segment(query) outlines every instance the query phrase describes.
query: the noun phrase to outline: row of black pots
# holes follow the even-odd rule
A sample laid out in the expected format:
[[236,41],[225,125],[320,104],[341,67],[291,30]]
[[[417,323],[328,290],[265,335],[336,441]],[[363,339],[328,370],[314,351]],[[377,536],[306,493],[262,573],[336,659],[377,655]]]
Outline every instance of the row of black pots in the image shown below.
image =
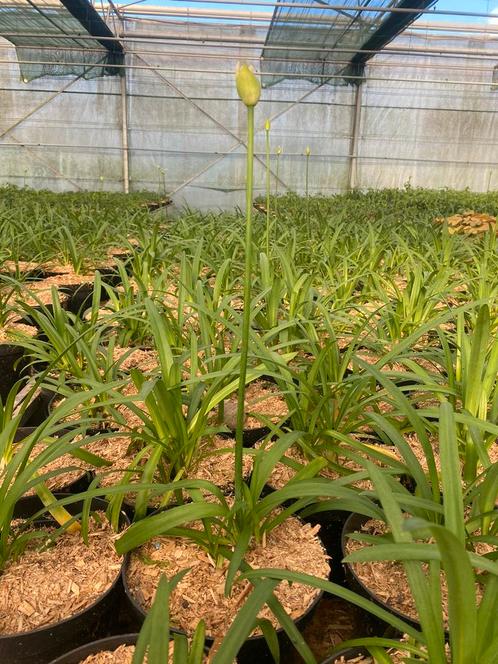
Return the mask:
[[[25,664],[32,661],[44,664],[70,648],[123,629],[112,618],[118,615],[117,606],[121,604],[121,616],[124,608],[124,624],[133,631],[139,631],[146,614],[137,603],[127,585],[125,573],[127,559],[122,569],[121,580],[116,581],[108,592],[84,612],[50,627],[18,635],[0,637],[0,661],[10,664]],[[324,544],[333,562],[343,559],[348,533],[359,530],[368,517],[354,514],[346,518],[345,512],[324,512],[308,520],[312,523],[320,523]],[[345,579],[331,575],[336,582],[345,582],[348,587],[371,600],[380,606],[418,628],[418,624],[387,605],[369,591],[356,575],[352,567],[345,564]],[[239,664],[247,664],[256,661],[269,663],[273,661],[263,636],[249,638],[238,655]],[[18,518],[30,516],[40,509],[41,503],[35,495],[23,499],[19,502],[14,516]],[[381,621],[369,619],[365,624],[365,636],[385,633],[387,625]],[[311,618],[319,600],[318,599],[296,623],[300,630]],[[278,636],[282,652],[288,652],[292,647],[284,631],[279,629]],[[92,509],[105,509],[106,502],[94,498]],[[68,506],[70,512],[77,513],[81,508],[81,502]],[[121,518],[122,525],[128,521],[124,513]],[[333,565],[333,569],[341,569],[342,565]],[[31,659],[36,651],[37,660]]]
[[[337,564],[345,557],[345,546],[348,534],[352,532],[359,531],[368,518],[362,515],[352,514],[346,511],[335,511],[329,510],[307,516],[304,520],[313,526],[320,525],[320,538],[332,562],[330,579],[337,583],[345,583],[349,588],[370,599],[383,608],[417,628],[418,624],[405,615],[398,612],[380,600],[368,590],[355,573],[353,567],[349,565]],[[57,490],[62,494],[77,494],[86,490],[95,476],[94,471],[82,471],[81,476],[69,484]],[[131,521],[134,517],[134,503],[124,500],[122,509]],[[33,431],[35,427],[20,427],[16,433],[15,441],[20,440]],[[265,493],[271,493],[274,489],[270,486],[265,486]],[[147,513],[153,513],[158,510],[151,507]],[[131,613],[137,614],[134,606]]]
[[[42,266],[33,268],[24,271],[20,271],[19,276],[23,282],[39,282],[51,278],[64,276],[65,271],[56,269],[48,270]],[[117,270],[117,266],[107,265],[105,266],[99,266],[95,268],[101,274],[102,278],[112,278],[119,274]],[[114,258],[122,262],[128,274],[131,273],[131,260],[134,256],[130,253],[116,254]],[[15,278],[15,272],[0,271],[0,275]]]
[[[58,657],[57,662],[82,661],[75,659],[76,655],[93,652],[94,645],[85,645],[110,634],[122,631],[122,624],[136,632],[140,629],[146,614],[133,597],[126,580],[127,556],[125,555],[120,574],[110,588],[86,609],[61,622],[27,632],[16,634],[0,636],[0,662],[7,664],[47,664]],[[243,646],[237,658],[239,664],[251,664],[255,662],[273,662],[272,658],[263,635],[250,637]],[[30,496],[22,499],[17,503],[13,518],[28,518],[41,509],[42,505],[37,496]],[[306,613],[294,622],[301,630],[312,616],[321,597],[318,597]],[[292,646],[284,630],[278,630],[277,634],[282,652],[286,652]],[[92,500],[92,509],[106,510],[107,502],[97,498]],[[71,514],[78,514],[82,508],[82,500],[66,506]],[[35,522],[39,526],[54,523],[49,519],[41,519]],[[120,526],[124,527],[129,521],[123,512],[120,518]],[[67,655],[68,659],[60,656],[76,647],[76,651]],[[207,644],[212,646],[212,639],[207,638]],[[117,616],[121,616],[121,626],[117,620]]]
[[[343,583],[360,594],[367,597],[395,615],[416,626],[414,622],[398,613],[371,594],[370,592],[358,578],[351,566],[338,564],[343,559],[347,534],[353,531],[359,530],[367,518],[359,515],[351,515],[347,512],[339,512],[327,511],[310,516],[305,519],[313,525],[319,524],[322,541],[332,561],[331,574],[330,578],[337,583]],[[258,652],[258,661],[272,661],[264,640],[255,638],[253,642],[249,641],[241,653],[241,662],[251,661],[255,647]],[[128,608],[126,612],[132,628],[138,631],[145,615],[133,600],[130,593],[126,592]],[[60,492],[65,494],[70,493],[74,494],[85,491],[94,476],[92,473],[82,473],[81,477]],[[368,635],[383,633],[386,624],[373,624],[373,630]],[[17,437],[18,441],[29,434],[34,428],[24,428],[18,430]],[[290,646],[284,632],[279,636],[283,650]],[[122,505],[129,517],[133,519],[133,505]],[[22,500],[31,501],[33,505],[40,504],[36,496]],[[303,617],[302,622],[306,623],[312,612]]]
[[[26,375],[27,364],[24,359],[24,349],[20,346],[4,343],[0,345],[0,397],[4,402],[12,387],[22,376]],[[81,313],[91,305],[94,288],[94,283],[83,283],[75,285],[60,285],[60,291],[68,296],[63,306],[67,310],[76,315]],[[109,272],[102,275],[102,282],[111,287],[116,287],[120,282],[120,276],[110,269]],[[36,327],[36,321],[27,313],[21,318],[22,323]],[[106,289],[102,287],[99,301],[103,303],[109,299],[109,294]],[[49,311],[53,310],[52,305],[48,304],[44,307]],[[33,308],[41,310],[41,306]]]

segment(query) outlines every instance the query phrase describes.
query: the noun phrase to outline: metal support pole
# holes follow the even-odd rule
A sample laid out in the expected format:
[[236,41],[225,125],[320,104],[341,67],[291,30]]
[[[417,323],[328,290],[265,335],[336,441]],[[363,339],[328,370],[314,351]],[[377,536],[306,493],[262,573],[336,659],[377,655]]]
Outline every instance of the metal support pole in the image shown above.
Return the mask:
[[356,86],[355,97],[355,101],[352,120],[353,122],[350,147],[350,159],[349,182],[349,189],[351,190],[357,187],[358,183],[357,164],[358,166],[358,150],[360,134],[362,107],[363,82],[361,82]]
[[121,91],[121,115],[122,137],[123,170],[123,190],[125,194],[129,193],[129,151],[128,128],[128,110],[127,87],[127,70],[125,66],[123,75],[120,77]]

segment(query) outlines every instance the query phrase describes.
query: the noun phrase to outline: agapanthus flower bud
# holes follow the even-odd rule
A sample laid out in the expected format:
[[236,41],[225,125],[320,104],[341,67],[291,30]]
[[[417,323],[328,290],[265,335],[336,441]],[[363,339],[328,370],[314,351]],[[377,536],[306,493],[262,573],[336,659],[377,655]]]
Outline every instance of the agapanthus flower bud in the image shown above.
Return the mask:
[[236,86],[238,94],[243,103],[248,107],[254,107],[259,102],[261,91],[261,84],[254,72],[254,67],[238,63],[236,71]]

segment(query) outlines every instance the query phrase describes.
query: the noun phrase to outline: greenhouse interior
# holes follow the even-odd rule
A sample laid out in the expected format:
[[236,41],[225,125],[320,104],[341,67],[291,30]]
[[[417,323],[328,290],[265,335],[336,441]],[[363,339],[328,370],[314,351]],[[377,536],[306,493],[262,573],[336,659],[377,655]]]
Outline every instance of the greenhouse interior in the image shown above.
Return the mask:
[[0,0],[0,664],[498,664],[498,0]]

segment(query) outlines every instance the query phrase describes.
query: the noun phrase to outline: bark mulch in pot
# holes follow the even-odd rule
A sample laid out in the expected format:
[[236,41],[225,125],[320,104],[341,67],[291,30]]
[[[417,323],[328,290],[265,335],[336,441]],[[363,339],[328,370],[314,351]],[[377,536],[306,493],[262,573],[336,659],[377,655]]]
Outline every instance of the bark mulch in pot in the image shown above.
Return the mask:
[[[361,563],[352,563],[345,566],[351,570],[349,575],[353,583],[362,594],[368,593],[371,599],[406,620],[418,627],[418,613],[403,564],[396,561],[376,561]],[[347,521],[344,528],[344,556],[369,545],[363,542],[347,538],[347,533],[355,531],[371,535],[385,535],[387,531],[387,525],[380,520],[368,519],[355,515],[351,518],[356,524],[351,527]],[[448,591],[444,573],[441,572],[441,605],[444,624],[448,623]],[[476,595],[478,602],[482,594],[482,587],[476,583]],[[490,553],[492,548],[487,545],[482,549],[482,553]],[[422,567],[428,571],[426,563]]]
[[[114,543],[117,536],[111,529],[104,515],[100,513],[101,519],[92,518],[89,535],[89,546],[85,545],[80,534],[65,533],[57,538],[54,544],[40,551],[40,540],[34,540],[17,560],[8,563],[0,576],[0,636],[26,632],[63,621],[87,608],[112,586],[121,568],[122,560],[115,550]],[[47,537],[54,527],[47,526]]]
[[[186,474],[184,479],[199,479],[209,481],[219,487],[226,494],[233,493],[234,461],[234,455],[233,451],[235,444],[234,439],[225,439],[219,436],[214,436],[213,439],[207,439],[201,442],[198,463]],[[103,467],[96,472],[101,476],[100,487],[113,486],[120,482],[134,460],[134,455],[130,448],[131,442],[130,438],[117,437],[97,441],[88,445],[86,448],[93,453],[113,462],[112,466]],[[244,477],[248,479],[252,471],[253,461],[252,457],[246,454],[243,458],[243,469]],[[150,507],[155,508],[160,504],[161,496],[157,495],[151,498]],[[140,469],[136,469],[129,482],[140,482]],[[155,481],[161,481],[159,475]],[[134,495],[128,498],[133,501]]]
[[[76,493],[86,490],[92,478],[91,469],[93,467],[79,459],[72,457],[69,453],[59,456],[49,463],[40,468],[40,473],[47,473],[53,471],[60,470],[61,472],[47,479],[45,484],[49,490],[61,493]],[[47,446],[43,443],[37,443],[33,448],[30,458],[32,460],[38,456]],[[35,488],[31,488],[25,495],[36,495]],[[72,468],[72,470],[63,470],[67,468]],[[57,444],[57,441],[49,444]]]
[[[275,490],[283,488],[295,475],[297,471],[290,466],[280,461],[273,469],[268,482],[268,486]],[[302,451],[298,445],[293,445],[287,451],[285,455],[286,458],[297,463],[301,466],[305,466],[307,461]],[[346,470],[352,472],[361,471],[365,469],[360,466],[353,460],[344,456],[340,456],[340,446],[338,446],[338,456],[336,463],[340,465]],[[336,479],[343,476],[333,468],[326,467],[320,472],[319,477],[325,477],[331,479]],[[392,454],[396,454],[395,448],[383,445],[371,445],[378,451],[386,454],[386,462]],[[370,480],[362,480],[354,483],[352,486],[364,490],[370,490],[372,487]],[[256,444],[256,448],[263,446],[268,449],[274,444],[270,440],[263,443]],[[372,457],[372,461],[378,465],[381,465],[380,461]]]
[[[132,664],[133,657],[135,650],[135,646],[131,645],[122,645],[113,651],[107,650],[87,657],[79,664]],[[147,658],[145,658],[145,663],[147,662]]]
[[158,356],[156,351],[152,349],[132,348],[115,347],[113,351],[113,361],[118,362],[120,371],[129,372],[133,367],[143,372],[148,372],[157,368],[158,366]]
[[[263,427],[258,415],[269,419],[276,423],[285,418],[288,414],[288,410],[287,405],[278,387],[274,384],[270,382],[262,380],[257,380],[246,386],[245,407],[246,415],[244,425],[244,429],[251,429]],[[230,430],[235,431],[236,427],[237,397],[225,400],[224,405],[224,422]]]
[[13,339],[17,337],[20,334],[25,335],[32,338],[36,336],[37,332],[37,328],[33,326],[19,322],[12,321],[4,327],[0,327],[0,345],[10,345]]
[[[171,576],[184,569],[190,569],[172,593],[170,607],[172,625],[191,634],[201,618],[205,621],[207,634],[212,638],[225,634],[239,608],[253,587],[247,582],[236,584],[230,597],[225,597],[223,592],[228,564],[216,567],[206,552],[193,542],[178,538],[157,537],[132,553],[125,572],[125,578],[129,594],[145,613],[150,608],[161,574],[166,573]],[[303,572],[327,579],[329,574],[328,558],[314,529],[295,518],[289,518],[269,534],[265,546],[256,546],[249,550],[246,556],[246,562],[255,568],[271,567]],[[305,613],[319,595],[319,591],[301,584],[291,584],[282,581],[274,592],[293,619],[297,619]],[[260,614],[277,626],[274,616],[268,608],[264,607]]]
[[[418,614],[403,564],[395,561],[377,561],[362,563],[353,563],[349,566],[362,585],[372,594],[372,598],[389,608],[411,619],[412,622],[418,622]],[[359,531],[370,535],[385,535],[387,531],[386,524],[379,520],[369,519],[364,522]],[[346,539],[344,546],[344,556],[363,548],[368,544],[351,539]],[[443,609],[447,602],[446,588],[442,588]],[[348,523],[346,523],[344,531],[348,531]]]
[[[18,297],[18,302],[22,302],[27,305],[37,308],[41,305],[46,305],[49,309],[53,302],[52,293],[52,287],[41,280],[41,282],[34,282],[29,284],[29,288],[24,289]],[[67,302],[67,296],[58,290],[58,298],[63,308]]]
[[[235,474],[234,457],[235,440],[232,438],[226,439],[219,436],[214,436],[212,440],[206,441],[201,447],[199,460],[196,466],[186,474],[188,479],[197,479],[209,481],[219,487],[224,493],[228,494],[232,492],[234,488],[233,479]],[[243,474],[246,481],[252,472],[253,462],[253,458],[247,454],[243,455]],[[221,450],[228,450],[222,453]]]

